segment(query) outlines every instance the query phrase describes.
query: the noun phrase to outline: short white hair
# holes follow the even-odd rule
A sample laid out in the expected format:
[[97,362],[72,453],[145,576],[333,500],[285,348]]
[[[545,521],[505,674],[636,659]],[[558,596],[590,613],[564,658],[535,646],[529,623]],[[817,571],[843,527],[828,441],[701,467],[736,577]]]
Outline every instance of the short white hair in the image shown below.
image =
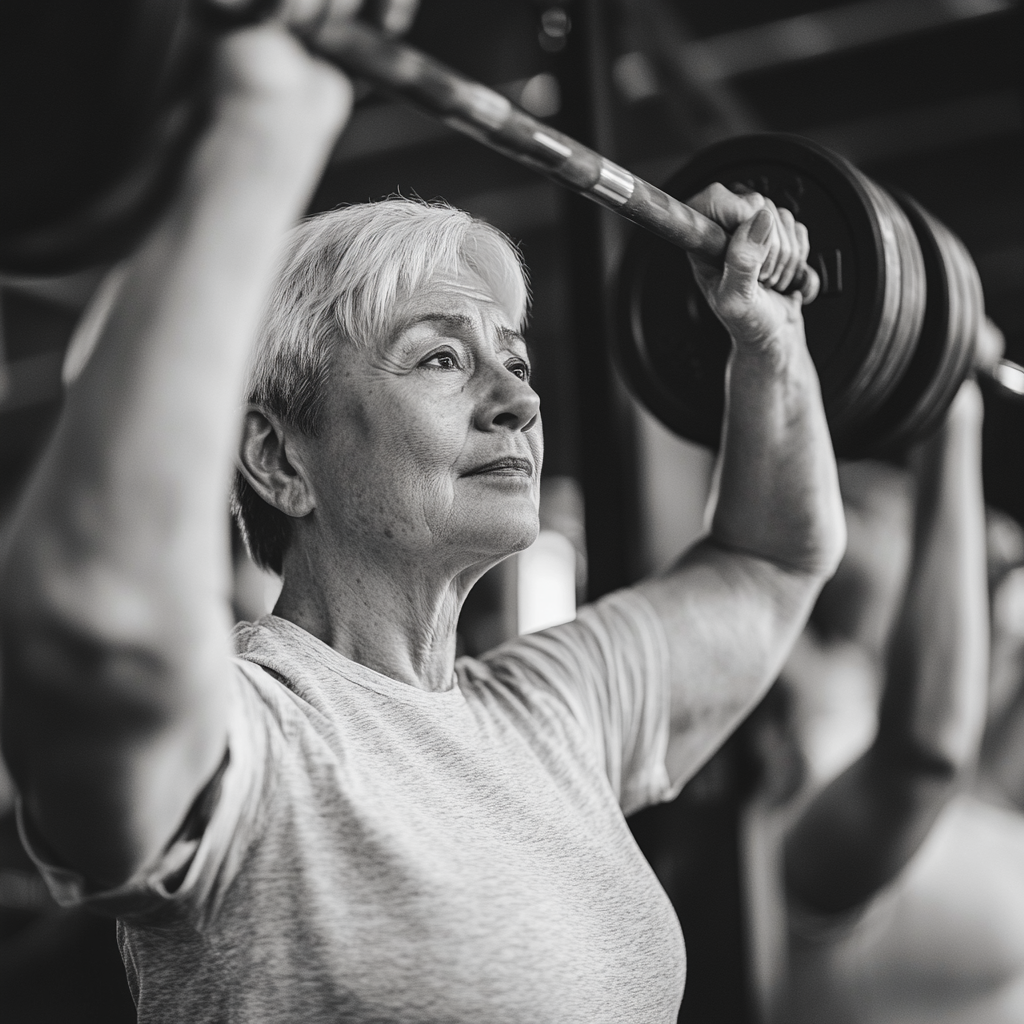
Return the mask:
[[[450,278],[467,269],[477,274],[516,327],[523,330],[529,309],[529,282],[518,248],[498,228],[447,205],[395,197],[379,202],[353,205],[311,217],[293,229],[259,327],[246,381],[245,401],[275,415],[313,437],[320,434],[333,359],[339,343],[368,346],[387,338],[396,328],[399,308],[408,298],[438,278]],[[289,518],[262,501],[238,472],[232,494],[232,509],[251,555],[261,566],[279,572],[290,532]]]

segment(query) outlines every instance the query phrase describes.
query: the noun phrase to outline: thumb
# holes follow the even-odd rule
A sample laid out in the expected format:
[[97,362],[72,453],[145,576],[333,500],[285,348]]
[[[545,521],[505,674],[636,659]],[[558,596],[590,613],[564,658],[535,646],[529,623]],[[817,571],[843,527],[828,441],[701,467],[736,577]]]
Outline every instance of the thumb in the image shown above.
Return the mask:
[[774,224],[774,217],[770,210],[763,208],[752,217],[739,226],[732,236],[725,255],[721,291],[749,299],[756,293],[760,271],[770,253]]

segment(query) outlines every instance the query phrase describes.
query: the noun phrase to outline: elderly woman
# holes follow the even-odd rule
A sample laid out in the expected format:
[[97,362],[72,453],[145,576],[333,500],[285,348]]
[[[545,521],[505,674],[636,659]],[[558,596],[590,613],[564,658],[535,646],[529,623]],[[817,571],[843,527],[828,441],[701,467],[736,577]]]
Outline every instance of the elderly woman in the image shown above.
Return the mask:
[[[294,233],[260,328],[256,326],[284,231],[302,208],[349,104],[346,82],[273,27],[241,32],[224,44],[213,121],[191,162],[179,199],[134,258],[96,351],[68,396],[63,416],[28,493],[4,564],[4,749],[19,788],[22,835],[58,897],[117,915],[124,958],[142,1021],[672,1022],[685,982],[683,944],[671,907],[629,836],[622,814],[673,796],[773,680],[843,545],[842,510],[818,386],[803,338],[800,294],[783,294],[807,248],[806,232],[759,197],[713,188],[694,201],[733,234],[724,268],[698,267],[705,291],[735,338],[716,504],[709,534],[668,574],[584,608],[576,622],[510,643],[478,661],[454,658],[459,605],[481,573],[535,538],[543,435],[523,332],[528,292],[515,250],[497,231],[457,211],[400,201],[352,208],[309,221]],[[229,636],[224,501],[236,465],[235,504],[254,556],[285,580],[274,614]],[[241,389],[254,334],[241,445],[233,396]]]

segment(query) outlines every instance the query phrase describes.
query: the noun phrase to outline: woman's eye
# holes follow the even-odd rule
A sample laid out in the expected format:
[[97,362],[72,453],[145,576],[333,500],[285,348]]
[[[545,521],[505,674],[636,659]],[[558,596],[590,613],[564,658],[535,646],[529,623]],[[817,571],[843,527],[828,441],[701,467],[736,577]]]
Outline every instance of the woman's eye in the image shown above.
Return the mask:
[[456,356],[450,352],[440,352],[434,354],[424,361],[423,365],[432,366],[444,370],[453,370],[459,368],[459,364]]
[[524,361],[516,360],[508,364],[508,369],[515,375],[528,384],[531,377],[531,367]]

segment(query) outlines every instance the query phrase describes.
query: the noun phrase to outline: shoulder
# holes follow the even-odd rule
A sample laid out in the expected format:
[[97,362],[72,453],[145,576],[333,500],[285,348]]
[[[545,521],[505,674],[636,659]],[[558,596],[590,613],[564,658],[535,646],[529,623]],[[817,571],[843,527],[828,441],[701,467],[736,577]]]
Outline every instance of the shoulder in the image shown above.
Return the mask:
[[667,645],[662,621],[651,603],[636,589],[626,587],[580,608],[576,618],[569,622],[510,640],[479,659],[492,673],[503,674],[512,665],[547,676],[553,673],[577,674],[582,666],[607,668],[635,661],[662,662],[667,661]]

